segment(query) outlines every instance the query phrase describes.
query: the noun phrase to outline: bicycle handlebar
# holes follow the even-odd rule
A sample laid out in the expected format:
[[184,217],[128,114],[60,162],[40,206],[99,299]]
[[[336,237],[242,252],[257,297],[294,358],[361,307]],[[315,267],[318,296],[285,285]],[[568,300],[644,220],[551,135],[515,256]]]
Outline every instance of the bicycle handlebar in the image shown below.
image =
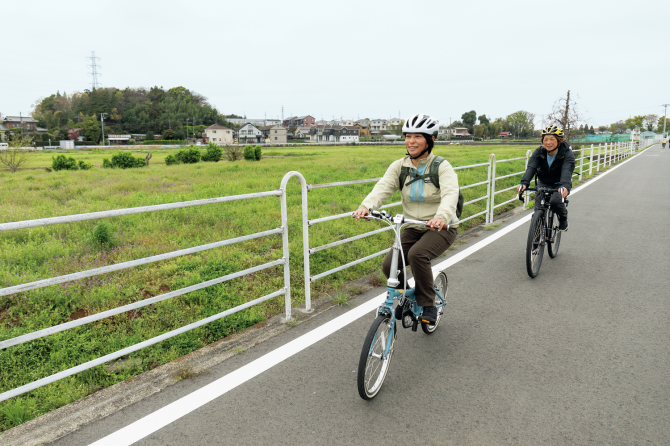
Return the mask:
[[[519,192],[518,198],[520,201],[524,201],[522,194],[527,191],[530,192],[536,191],[537,192],[542,192],[549,193],[560,192],[560,189],[564,188],[562,186],[558,188],[552,188],[541,186],[537,186],[536,188],[532,188],[528,187],[525,189],[520,193]],[[562,202],[566,199],[562,197]]]
[[[362,218],[370,219],[374,219],[386,221],[394,223],[400,223],[402,224],[407,223],[418,224],[428,226],[428,221],[417,220],[413,219],[405,218],[402,214],[398,214],[394,217],[389,213],[385,211],[376,211],[371,209],[368,215],[363,216]],[[448,229],[450,225],[445,224],[442,229]],[[399,221],[395,220],[399,218]]]

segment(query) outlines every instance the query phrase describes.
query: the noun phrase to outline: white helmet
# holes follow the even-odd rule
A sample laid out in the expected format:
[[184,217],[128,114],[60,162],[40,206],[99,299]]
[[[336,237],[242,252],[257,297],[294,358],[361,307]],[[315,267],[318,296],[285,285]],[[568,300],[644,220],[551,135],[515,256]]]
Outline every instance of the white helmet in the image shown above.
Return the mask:
[[403,126],[402,131],[403,134],[410,133],[418,133],[437,136],[438,132],[438,120],[429,115],[420,113],[411,116],[406,120]]

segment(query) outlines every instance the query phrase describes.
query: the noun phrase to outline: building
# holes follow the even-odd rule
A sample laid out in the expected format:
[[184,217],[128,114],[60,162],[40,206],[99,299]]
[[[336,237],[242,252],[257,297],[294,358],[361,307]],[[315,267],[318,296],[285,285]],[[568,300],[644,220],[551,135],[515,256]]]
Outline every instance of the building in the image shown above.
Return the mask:
[[387,131],[388,129],[388,121],[384,119],[376,119],[371,121],[370,126],[371,124],[371,133],[375,134],[380,132],[381,131]]
[[315,125],[316,123],[315,118],[310,115],[306,115],[304,116],[296,116],[285,119],[281,122],[284,127],[299,127]]
[[370,138],[371,136],[369,123],[365,122],[363,123],[355,122],[357,123],[353,126],[357,128],[359,132],[358,131],[359,138],[364,138],[362,137]]
[[389,126],[391,125],[396,126],[400,126],[404,124],[404,120],[399,118],[392,118],[387,121]]
[[353,126],[355,125],[355,121],[351,120],[339,120],[337,124],[341,126]]
[[208,127],[202,132],[203,142],[207,143],[209,142],[213,142],[219,145],[229,145],[233,143],[234,139],[234,132],[232,129],[216,124],[215,124]]
[[0,118],[0,139],[5,141],[5,132],[8,132],[13,129],[19,128],[23,128],[25,132],[46,132],[46,129],[42,129],[37,126],[38,121],[29,116],[28,117],[20,116],[4,116]]
[[325,126],[315,126],[310,129],[310,139],[314,142],[339,142],[346,143],[359,141],[358,128],[354,126],[334,126],[329,125]]
[[79,131],[83,129],[81,128],[71,128],[73,129],[68,129],[68,139],[72,140],[83,141],[84,141],[84,136],[80,135]]
[[503,138],[509,138],[513,136],[512,133],[513,132],[500,132],[498,136],[498,137]]
[[297,127],[296,133],[295,137],[296,136],[301,139],[309,139],[310,137],[310,133],[311,129],[315,126],[305,126]]
[[277,119],[267,118],[225,118],[228,122],[236,124],[241,124],[239,125],[250,123],[258,127],[262,126],[277,125],[281,125],[281,120]]
[[240,128],[238,131],[238,143],[259,143],[263,142],[263,132],[259,128],[252,124],[248,123]]
[[263,126],[259,128],[263,134],[263,138],[266,143],[279,144],[283,144],[287,143],[287,129],[280,125],[269,125],[267,126]]
[[109,142],[110,145],[127,145],[130,139],[131,139],[131,135],[129,134],[111,134],[105,137],[105,139]]

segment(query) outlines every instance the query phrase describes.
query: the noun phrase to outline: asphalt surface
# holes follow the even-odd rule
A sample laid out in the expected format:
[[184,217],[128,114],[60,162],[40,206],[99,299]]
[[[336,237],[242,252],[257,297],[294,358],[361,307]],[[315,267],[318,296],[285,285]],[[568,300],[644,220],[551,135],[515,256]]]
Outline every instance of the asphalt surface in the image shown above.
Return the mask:
[[[357,394],[356,373],[361,346],[374,315],[370,313],[225,394],[135,443],[139,445],[213,445],[418,444],[460,445],[547,444],[669,445],[670,441],[670,234],[667,228],[670,217],[670,149],[651,148],[571,197],[569,208],[569,231],[563,235],[558,257],[551,260],[546,253],[537,279],[527,277],[524,257],[528,222],[447,269],[450,284],[448,310],[435,335],[401,329],[385,386],[373,401],[363,401]],[[329,311],[224,362],[206,373],[184,381],[51,444],[55,445],[89,445],[350,310],[347,306]],[[369,293],[351,302],[355,307],[371,297]],[[479,241],[475,239],[453,251],[452,255]],[[501,229],[527,213],[503,223]]]

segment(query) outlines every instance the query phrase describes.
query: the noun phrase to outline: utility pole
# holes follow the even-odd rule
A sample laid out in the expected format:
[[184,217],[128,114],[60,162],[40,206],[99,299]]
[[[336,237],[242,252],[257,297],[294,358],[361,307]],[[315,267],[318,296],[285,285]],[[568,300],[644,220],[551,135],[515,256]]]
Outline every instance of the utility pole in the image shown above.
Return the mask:
[[188,140],[188,123],[189,119],[187,117],[186,119],[186,137]]
[[104,118],[107,113],[101,113],[102,133],[102,143],[103,147],[105,145],[104,134]]
[[667,111],[667,106],[670,105],[670,104],[663,104],[664,108],[665,108],[664,117],[663,136],[665,139],[666,137],[666,129]]
[[193,133],[193,137],[195,140],[195,123],[196,121],[194,116],[193,119],[193,130],[192,128],[193,132],[191,133]]

